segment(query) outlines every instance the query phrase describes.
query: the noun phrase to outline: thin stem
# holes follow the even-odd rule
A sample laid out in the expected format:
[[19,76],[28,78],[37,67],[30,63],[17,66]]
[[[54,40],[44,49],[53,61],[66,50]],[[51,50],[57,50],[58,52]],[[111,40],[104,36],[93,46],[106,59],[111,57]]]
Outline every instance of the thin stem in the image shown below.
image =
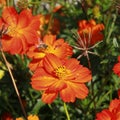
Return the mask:
[[7,6],[10,6],[9,0],[6,1]]
[[55,6],[55,1],[53,0],[51,1],[50,10],[50,17],[47,29],[45,32],[45,34],[49,34],[48,33],[51,28],[52,23],[53,25],[53,18],[54,14],[53,10]]
[[64,108],[67,118],[67,120],[70,120],[70,117],[68,112],[66,103],[64,101]]
[[14,78],[11,70],[8,62],[4,54],[2,47],[0,48],[2,56],[4,60],[8,70],[11,78],[12,80],[13,85],[15,89],[17,96],[19,100],[19,102],[21,106],[22,111],[26,119],[27,120],[27,115],[22,102],[19,92],[16,85],[15,80]]
[[109,40],[113,31],[116,19],[117,19],[117,15],[114,15],[113,17],[113,21],[109,30],[108,37],[107,35],[106,42],[108,45],[109,41]]
[[[91,92],[93,101],[94,107],[94,111],[96,115],[96,103],[94,95],[94,83],[92,78],[91,83]],[[89,69],[91,69],[91,65],[90,60],[88,55],[88,63]]]

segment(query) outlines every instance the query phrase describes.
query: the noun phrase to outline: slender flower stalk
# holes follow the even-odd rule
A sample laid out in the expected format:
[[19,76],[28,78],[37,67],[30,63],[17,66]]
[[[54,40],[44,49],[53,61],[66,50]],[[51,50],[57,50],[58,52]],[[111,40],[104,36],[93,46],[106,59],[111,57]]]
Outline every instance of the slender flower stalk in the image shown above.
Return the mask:
[[[13,85],[17,95],[21,108],[24,115],[26,119],[27,120],[27,115],[22,102],[19,92],[17,86],[15,82],[15,80],[12,73],[10,66],[10,65],[7,60],[2,48],[2,46],[0,43],[0,50],[4,61],[7,67],[9,73],[12,80]],[[3,33],[4,34],[7,30],[4,30],[4,25],[3,27],[0,32],[1,32],[0,35],[0,41]]]
[[70,116],[68,111],[66,103],[64,101],[64,108],[67,118],[67,120],[70,120]]
[[[77,58],[78,59],[79,59],[83,56],[85,56],[87,58],[88,64],[89,69],[91,69],[91,65],[89,55],[90,54],[96,55],[95,53],[91,51],[94,48],[101,42],[104,36],[103,35],[101,32],[103,29],[104,31],[104,25],[102,24],[96,24],[95,20],[92,19],[88,21],[84,20],[79,21],[78,30],[78,31],[74,33],[74,36],[76,40],[76,46],[72,46],[76,49],[82,52]],[[93,98],[91,98],[93,101],[95,114],[96,112],[96,104],[94,92],[94,83],[92,79],[91,81],[91,92],[92,96],[91,97]]]

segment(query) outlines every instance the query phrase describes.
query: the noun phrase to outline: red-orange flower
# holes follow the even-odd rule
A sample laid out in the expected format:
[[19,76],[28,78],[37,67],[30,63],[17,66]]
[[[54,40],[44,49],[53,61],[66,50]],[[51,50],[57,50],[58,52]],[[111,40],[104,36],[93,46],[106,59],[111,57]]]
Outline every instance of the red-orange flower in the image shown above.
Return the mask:
[[[38,116],[36,115],[34,115],[30,114],[27,118],[27,120],[40,120]],[[24,120],[24,118],[20,117],[18,118],[15,119],[17,120]]]
[[64,60],[59,59],[58,57],[52,54],[49,54],[45,56],[43,60],[43,67],[37,68],[35,72],[32,77],[31,82],[32,87],[37,90],[41,90],[43,91],[42,100],[47,103],[51,103],[55,100],[59,93],[61,98],[64,102],[74,102],[76,98],[83,99],[88,95],[88,89],[84,83],[85,83],[91,80],[91,72],[85,67],[84,67],[78,63],[80,62],[73,58]]
[[120,120],[120,99],[115,99],[113,100],[112,100],[110,104],[109,109],[106,109],[99,113],[97,113],[96,117],[97,115],[97,119],[95,120]]
[[38,16],[33,16],[30,10],[27,9],[20,12],[20,14],[18,14],[16,10],[12,7],[8,7],[4,9],[2,15],[3,24],[7,27],[7,31],[6,35],[3,36],[2,40],[2,44],[3,50],[8,52],[12,54],[24,54],[28,50],[30,46],[38,42],[38,38],[39,36],[37,32],[39,29],[40,21]]
[[12,115],[8,112],[6,112],[2,114],[0,118],[2,119],[0,120],[13,120],[13,119]]
[[28,54],[27,54],[31,59],[32,57],[32,60],[29,65],[30,69],[34,71],[36,68],[37,67],[41,65],[42,61],[42,60],[46,55],[50,53],[54,54],[60,58],[63,59],[67,58],[67,57],[72,55],[73,53],[71,45],[70,47],[68,43],[63,40],[65,39],[56,39],[56,36],[52,35],[46,35],[45,37],[44,35],[43,42],[42,40],[40,44],[39,42],[39,45],[34,46],[30,48]]
[[107,109],[104,110],[99,113],[97,113],[96,117],[98,118],[95,120],[112,120],[113,114]]
[[118,56],[118,63],[115,64],[113,68],[113,72],[119,76],[120,78],[120,56]]
[[102,24],[96,24],[95,20],[91,19],[93,20],[86,21],[88,20],[83,20],[79,21],[79,27],[78,32],[80,36],[80,40],[81,38],[80,42],[82,39],[81,46],[83,46],[83,44],[87,46],[88,47],[93,45],[99,41],[103,40],[103,33],[102,35],[101,31],[104,30],[104,25]]

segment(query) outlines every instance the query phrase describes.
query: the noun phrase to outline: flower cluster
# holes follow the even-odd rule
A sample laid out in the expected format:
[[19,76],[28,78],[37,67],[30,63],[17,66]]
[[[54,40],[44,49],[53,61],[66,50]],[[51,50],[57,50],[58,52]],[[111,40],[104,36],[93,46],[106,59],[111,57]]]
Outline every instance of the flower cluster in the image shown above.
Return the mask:
[[74,58],[69,58],[73,55],[72,47],[66,42],[62,38],[56,39],[56,35],[45,35],[42,40],[39,35],[38,32],[40,24],[39,16],[33,16],[30,10],[24,10],[22,11],[18,14],[16,10],[14,8],[10,7],[11,8],[5,8],[3,11],[1,21],[1,25],[4,25],[7,30],[7,31],[2,37],[2,44],[3,50],[10,53],[11,54],[23,54],[27,53],[27,56],[32,59],[29,65],[30,69],[35,72],[34,73],[31,80],[32,80],[31,84],[34,89],[43,91],[42,100],[47,103],[51,103],[57,96],[59,94],[63,101],[68,102],[74,102],[76,97],[81,99],[85,98],[88,94],[88,89],[84,83],[90,81],[92,77],[91,74],[90,70],[88,70],[88,68],[82,66],[79,62],[79,61]]
[[[77,113],[81,114],[85,113],[86,116],[91,114],[91,111],[98,112],[96,115],[96,120],[120,120],[120,89],[118,93],[119,98],[114,98],[110,103],[109,107],[100,112],[96,111],[99,110],[97,105],[103,100],[97,102],[101,97],[97,94],[104,91],[104,94],[109,88],[104,89],[105,85],[110,84],[114,81],[107,81],[107,75],[110,76],[111,72],[109,72],[107,68],[114,68],[110,70],[120,77],[120,56],[118,56],[118,62],[112,66],[111,61],[115,54],[111,54],[109,62],[107,57],[113,49],[117,49],[112,46],[108,45],[115,41],[114,40],[109,42],[115,23],[114,23],[116,18],[114,18],[110,33],[104,32],[106,26],[103,24],[106,19],[98,21],[93,18],[99,19],[103,16],[99,5],[93,6],[92,1],[87,0],[85,1],[77,2],[77,8],[81,7],[82,13],[77,12],[77,10],[68,5],[70,1],[63,5],[63,1],[56,8],[55,1],[51,1],[51,6],[44,5],[44,2],[39,0],[36,2],[25,0],[18,0],[15,4],[16,7],[7,4],[10,1],[0,0],[0,15],[1,13],[0,22],[0,49],[2,58],[3,58],[0,62],[0,81],[9,71],[15,90],[17,89],[17,96],[24,116],[16,114],[14,108],[13,110],[10,104],[15,102],[13,101],[10,103],[6,102],[10,108],[4,107],[5,112],[0,111],[1,117],[0,115],[0,119],[20,120],[24,120],[25,117],[29,120],[39,120],[39,116],[42,117],[39,114],[40,108],[45,104],[51,104],[51,106],[59,101],[64,103],[65,110],[68,120],[70,120],[67,109],[65,103],[76,103],[71,105],[76,106]],[[24,63],[24,67],[20,69],[22,69],[23,75],[26,74],[25,78],[30,79],[28,80],[20,82],[17,78],[18,73],[13,74],[11,73],[16,71],[19,65],[22,66]],[[85,4],[89,7],[94,8],[92,17],[87,16],[87,9]],[[37,8],[36,4],[42,5],[43,9],[47,11],[42,14]],[[12,64],[7,61],[5,55],[11,56],[16,59],[12,61],[10,57]],[[84,13],[87,19],[78,18]],[[24,88],[26,90],[21,91],[22,85],[28,83]],[[6,93],[3,98],[0,102],[7,100]],[[80,15],[74,17],[72,10]],[[71,23],[66,24],[72,20],[76,20],[71,26]],[[105,54],[99,51],[105,48]],[[23,64],[16,64],[19,60],[23,62]],[[78,31],[73,34],[71,31],[75,29]],[[32,102],[27,103],[27,100],[34,99]],[[30,91],[30,95],[26,96],[27,92],[25,91]],[[6,65],[7,66],[1,64],[3,59]],[[0,89],[0,98],[2,95],[1,91],[5,89]],[[66,12],[66,9],[70,7],[71,10]],[[25,105],[21,97],[25,98]],[[111,21],[108,19],[108,26]],[[71,34],[74,35],[75,39],[70,35]],[[23,84],[19,87],[19,82]],[[10,110],[15,113],[10,114]],[[100,56],[91,56],[96,54]],[[83,55],[85,58],[80,59]],[[18,65],[16,68],[13,64]],[[21,95],[19,95],[19,88],[20,90]],[[38,95],[34,97],[34,93]],[[38,10],[39,11],[35,12],[36,8]],[[104,85],[103,88],[99,85]],[[10,98],[13,93],[10,93]],[[97,89],[101,87],[100,91]],[[73,18],[69,18],[71,15]],[[97,60],[93,60],[97,57]],[[90,117],[94,119],[94,116]],[[77,119],[75,116],[73,119]],[[38,99],[40,99],[40,104],[39,102]],[[98,44],[102,46],[97,46]],[[100,59],[105,59],[103,61]],[[106,11],[106,7],[104,11]],[[63,23],[60,21],[64,21]],[[102,41],[102,45],[100,44]],[[95,66],[91,66],[95,64]],[[97,72],[100,74],[99,76]],[[80,103],[77,101],[78,99]],[[29,106],[27,109],[27,105]],[[55,109],[59,107],[57,106]],[[79,111],[78,109],[82,109]],[[30,111],[28,110],[33,109]],[[29,85],[30,89],[28,87]]]

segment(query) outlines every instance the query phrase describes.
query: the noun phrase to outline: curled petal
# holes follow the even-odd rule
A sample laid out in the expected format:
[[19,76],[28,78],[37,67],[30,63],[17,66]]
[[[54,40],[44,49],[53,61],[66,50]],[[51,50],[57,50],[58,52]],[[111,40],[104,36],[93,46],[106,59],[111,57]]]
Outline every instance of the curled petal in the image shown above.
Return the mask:
[[58,94],[59,93],[46,93],[44,92],[42,96],[42,101],[49,104],[53,102],[56,98]]

